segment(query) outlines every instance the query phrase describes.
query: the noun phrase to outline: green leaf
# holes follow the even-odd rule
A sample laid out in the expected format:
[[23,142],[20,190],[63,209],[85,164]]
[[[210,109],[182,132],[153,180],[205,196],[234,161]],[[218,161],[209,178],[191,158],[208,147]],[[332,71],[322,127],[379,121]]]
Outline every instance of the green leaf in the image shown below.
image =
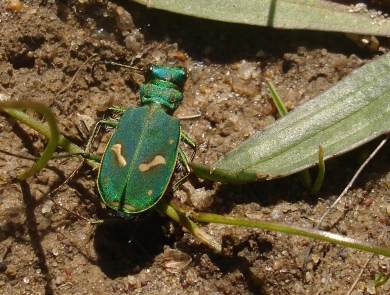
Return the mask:
[[238,23],[287,29],[298,29],[328,31],[332,31],[367,35],[386,36],[390,36],[390,22],[378,16],[371,18],[371,12],[350,12],[350,7],[329,1],[307,0],[237,0],[233,1],[215,0],[212,1],[206,0],[136,0],[135,2],[145,5],[149,8],[154,8],[196,17],[226,22]]
[[276,178],[292,174],[312,166],[318,161],[318,146],[322,144],[324,151],[324,160],[347,152],[389,131],[390,127],[390,55],[388,54],[360,68],[329,90],[290,112],[284,117],[256,134],[210,167],[193,163],[192,168],[198,176],[207,179],[237,183],[243,183],[251,181]]

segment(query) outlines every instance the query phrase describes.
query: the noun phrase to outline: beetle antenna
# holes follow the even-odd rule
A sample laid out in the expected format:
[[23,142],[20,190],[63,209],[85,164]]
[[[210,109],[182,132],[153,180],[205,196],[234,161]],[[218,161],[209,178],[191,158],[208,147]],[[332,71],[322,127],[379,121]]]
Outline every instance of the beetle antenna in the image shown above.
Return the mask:
[[110,65],[118,66],[126,68],[139,73],[142,74],[144,73],[144,70],[139,68],[123,64],[118,63],[111,61],[99,61],[94,63],[91,70],[93,78],[95,78],[94,72],[95,74],[95,68],[96,66],[101,64]]

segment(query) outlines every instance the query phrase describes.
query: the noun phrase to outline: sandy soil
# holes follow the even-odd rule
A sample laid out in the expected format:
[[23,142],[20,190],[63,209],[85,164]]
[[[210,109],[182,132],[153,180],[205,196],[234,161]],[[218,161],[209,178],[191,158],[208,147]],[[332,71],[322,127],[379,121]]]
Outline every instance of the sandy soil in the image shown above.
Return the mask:
[[[151,63],[185,66],[189,72],[184,101],[175,114],[179,117],[201,113],[201,117],[182,121],[182,128],[199,144],[195,162],[210,164],[262,128],[273,123],[278,118],[264,79],[270,79],[289,108],[297,106],[314,97],[378,55],[356,45],[342,34],[276,30],[200,20],[147,9],[132,3],[124,3],[126,12],[105,1],[70,1],[25,1],[20,12],[9,11],[7,2],[0,2],[0,93],[15,99],[40,101],[50,107],[57,117],[61,132],[78,145],[84,145],[87,139],[77,128],[82,121],[89,127],[103,115],[102,110],[111,105],[125,107],[139,104],[137,92],[144,79],[139,74],[118,67],[98,67],[95,80],[91,74],[92,61],[83,68],[69,87],[62,91],[88,57],[97,54],[94,60],[109,60],[141,66]],[[373,256],[364,268],[364,264],[370,254],[322,242],[315,242],[306,271],[302,271],[303,258],[310,239],[249,228],[208,224],[201,227],[224,245],[226,254],[218,255],[183,230],[181,226],[153,210],[141,220],[95,226],[55,206],[44,196],[63,182],[81,161],[74,158],[53,160],[47,168],[24,183],[15,180],[17,173],[31,166],[32,161],[1,152],[0,160],[0,294],[318,294],[325,288],[324,294],[345,294],[360,271],[365,268],[353,294],[389,294],[390,283],[375,289],[372,281],[382,271],[390,271],[388,258]],[[320,193],[314,197],[310,196],[295,176],[275,181],[236,186],[202,181],[193,176],[173,195],[187,204],[203,211],[229,215],[256,216],[276,221],[312,227],[343,189],[357,169],[361,149],[327,163],[326,180]],[[359,239],[389,246],[388,217],[390,169],[387,145],[359,178],[356,184],[325,222],[324,228]],[[95,184],[96,172],[84,166],[81,171],[54,199],[65,208],[83,216],[105,219],[110,218],[99,198]],[[7,116],[0,116],[1,150],[27,156],[39,156],[46,142],[43,137]],[[102,153],[109,136],[108,132],[99,138],[98,153]],[[193,197],[193,189],[205,190],[205,200]],[[172,263],[191,259],[190,264]],[[172,192],[168,191],[166,197],[172,197]]]

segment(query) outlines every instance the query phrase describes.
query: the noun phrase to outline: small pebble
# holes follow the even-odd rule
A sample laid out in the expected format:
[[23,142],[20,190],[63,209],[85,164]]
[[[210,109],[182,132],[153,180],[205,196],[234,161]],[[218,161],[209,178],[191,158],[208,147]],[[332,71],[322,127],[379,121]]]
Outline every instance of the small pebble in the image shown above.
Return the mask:
[[17,12],[21,11],[22,7],[20,0],[10,0],[9,3],[10,3],[9,8],[12,11]]
[[390,206],[389,204],[386,208],[386,211],[389,216],[390,216]]
[[310,273],[311,272],[306,272],[305,277],[306,275],[306,281],[308,282],[312,281],[312,277]]
[[130,14],[131,13],[129,13],[121,7],[118,7],[117,12],[118,13],[116,17],[115,18],[117,28],[122,31],[129,30],[131,30],[134,26],[133,20]]

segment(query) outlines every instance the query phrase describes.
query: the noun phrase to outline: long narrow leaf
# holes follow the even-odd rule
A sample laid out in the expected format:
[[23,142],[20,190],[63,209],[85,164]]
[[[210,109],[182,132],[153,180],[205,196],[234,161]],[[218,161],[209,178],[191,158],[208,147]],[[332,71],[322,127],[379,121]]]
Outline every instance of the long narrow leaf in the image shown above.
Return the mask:
[[371,13],[362,11],[350,11],[350,7],[329,1],[309,0],[237,0],[233,1],[219,0],[210,1],[208,0],[136,0],[134,1],[152,8],[160,9],[195,17],[227,22],[238,23],[287,29],[299,29],[342,32],[367,35],[390,36],[390,22],[382,18],[371,17]]
[[209,168],[196,164],[191,167],[201,177],[216,180],[237,183],[287,176],[312,166],[318,161],[318,146],[322,145],[325,153],[324,160],[344,153],[357,147],[389,131],[390,127],[390,55],[386,55],[381,58],[364,66],[327,91],[302,106],[298,107],[287,115],[258,133],[221,159]]

